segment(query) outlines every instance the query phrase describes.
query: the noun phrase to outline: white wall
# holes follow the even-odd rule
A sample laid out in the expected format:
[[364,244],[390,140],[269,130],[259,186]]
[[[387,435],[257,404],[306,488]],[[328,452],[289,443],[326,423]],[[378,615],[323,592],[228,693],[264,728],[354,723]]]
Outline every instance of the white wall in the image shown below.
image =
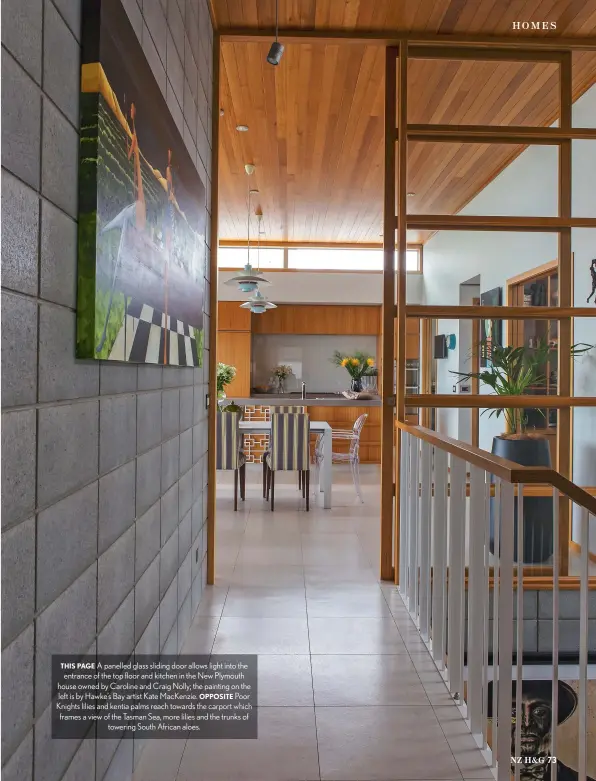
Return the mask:
[[[434,236],[424,247],[424,303],[454,305],[459,303],[459,284],[480,273],[482,291],[501,286],[505,295],[506,279],[557,258],[557,234],[486,232],[455,232],[443,231]],[[557,214],[557,147],[535,146],[525,151],[462,210],[461,214],[537,216],[552,216]],[[572,167],[572,216],[596,216],[594,179],[596,175],[596,141],[574,141]],[[577,409],[574,414],[574,481],[581,485],[596,485],[596,412],[591,409]],[[572,229],[572,243],[575,265],[575,304],[582,306],[590,290],[589,263],[596,255],[596,229]],[[575,363],[574,391],[576,395],[594,395],[596,387],[596,354],[590,354]],[[573,107],[573,122],[575,127],[596,127],[596,87],[592,87]],[[502,419],[489,418],[487,413],[480,418],[480,446],[490,450],[492,438],[503,430]],[[596,328],[594,320],[576,320],[575,340],[596,343]],[[437,393],[452,393],[453,375],[448,375],[449,361],[442,361],[437,377]],[[458,418],[448,415],[439,417],[440,429],[451,436],[458,436]],[[455,333],[453,323],[441,322],[438,327],[439,332]]]

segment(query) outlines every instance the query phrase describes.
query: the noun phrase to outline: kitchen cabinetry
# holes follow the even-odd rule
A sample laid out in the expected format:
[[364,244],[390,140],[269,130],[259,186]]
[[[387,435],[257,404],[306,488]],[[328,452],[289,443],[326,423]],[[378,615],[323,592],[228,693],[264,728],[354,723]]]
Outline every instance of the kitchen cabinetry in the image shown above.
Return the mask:
[[265,315],[252,315],[252,331],[256,334],[293,334],[326,335],[342,334],[347,335],[378,335],[381,329],[380,316],[381,308],[377,306],[313,305],[279,305],[277,309],[268,311]]
[[251,352],[251,315],[249,311],[240,307],[240,301],[226,302],[218,302],[217,361],[225,363],[236,367],[237,372],[234,380],[226,389],[226,394],[228,398],[248,396],[250,392]]

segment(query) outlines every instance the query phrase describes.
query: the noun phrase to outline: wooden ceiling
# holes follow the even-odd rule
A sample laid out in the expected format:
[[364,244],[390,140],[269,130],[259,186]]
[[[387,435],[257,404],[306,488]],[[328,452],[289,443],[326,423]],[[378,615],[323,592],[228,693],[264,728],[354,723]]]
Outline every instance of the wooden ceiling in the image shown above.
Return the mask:
[[[261,205],[264,215],[263,225],[266,240],[296,242],[379,243],[382,220],[384,47],[376,45],[289,43],[278,68],[265,62],[270,42],[222,42],[222,46],[221,93],[219,234],[222,240],[246,240],[246,197],[248,182],[243,166],[250,161],[257,169],[249,184],[260,191],[252,203]],[[315,29],[414,30],[418,32],[508,34],[513,19],[557,20],[555,35],[578,36],[593,34],[596,29],[596,0],[521,0],[515,4],[496,0],[411,0],[407,3],[384,0],[280,0],[280,41],[285,27]],[[558,70],[553,64],[413,60],[409,69],[409,122],[414,123],[530,125],[545,126],[557,119]],[[409,151],[409,212],[455,214],[524,148],[509,145],[411,144]],[[269,28],[274,21],[274,0],[213,0],[218,28]],[[596,52],[578,52],[573,55],[574,98],[578,97],[596,81]],[[241,124],[250,126],[246,134],[235,130]],[[424,240],[424,235],[412,235],[410,240]]]

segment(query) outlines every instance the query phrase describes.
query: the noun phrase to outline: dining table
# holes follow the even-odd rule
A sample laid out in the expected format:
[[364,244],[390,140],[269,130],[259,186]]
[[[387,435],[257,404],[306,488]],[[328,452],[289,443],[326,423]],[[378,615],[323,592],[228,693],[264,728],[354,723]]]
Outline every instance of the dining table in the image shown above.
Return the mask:
[[[323,456],[319,471],[319,489],[323,496],[323,507],[330,510],[332,506],[332,429],[329,423],[325,421],[318,421],[310,420],[310,430],[311,434],[322,435],[322,452]],[[271,430],[271,421],[258,421],[242,420],[240,423],[240,431],[249,434],[258,434],[269,433]]]

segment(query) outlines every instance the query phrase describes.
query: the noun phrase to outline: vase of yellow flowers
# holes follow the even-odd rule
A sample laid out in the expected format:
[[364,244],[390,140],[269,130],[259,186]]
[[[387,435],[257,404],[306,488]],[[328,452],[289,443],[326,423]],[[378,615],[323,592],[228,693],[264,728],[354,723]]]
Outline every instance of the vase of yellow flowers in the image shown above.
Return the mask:
[[362,391],[362,378],[375,373],[375,361],[373,357],[359,351],[354,352],[350,355],[346,355],[336,350],[331,360],[335,365],[340,366],[346,369],[351,378],[351,390],[357,394]]

